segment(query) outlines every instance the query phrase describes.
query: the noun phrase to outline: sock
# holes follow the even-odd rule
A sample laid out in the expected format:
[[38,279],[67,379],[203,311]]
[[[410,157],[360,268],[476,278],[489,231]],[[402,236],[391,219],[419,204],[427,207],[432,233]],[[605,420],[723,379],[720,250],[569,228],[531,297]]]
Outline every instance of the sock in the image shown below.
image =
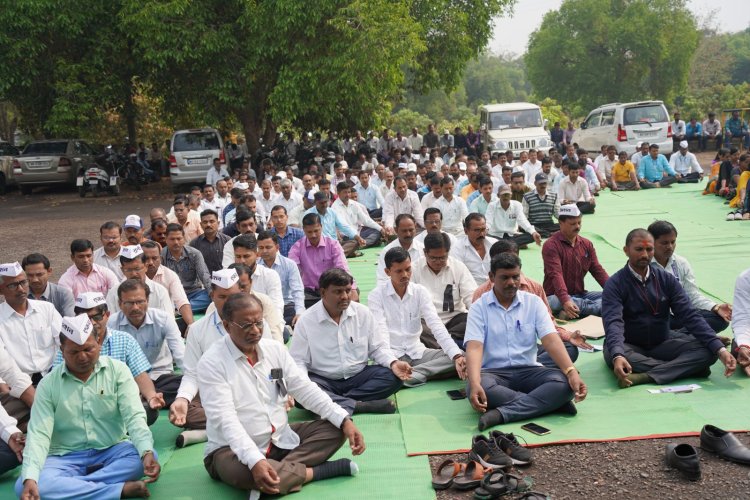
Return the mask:
[[182,448],[193,444],[205,442],[207,441],[207,434],[205,430],[186,430],[181,433],[177,436],[176,443],[177,448]]
[[396,412],[396,406],[390,399],[379,399],[381,400],[365,401],[357,401],[355,405],[354,413],[368,413],[391,414]]
[[355,476],[358,472],[358,467],[356,463],[351,460],[346,458],[342,458],[334,461],[327,461],[319,465],[312,468],[313,477],[312,480],[315,481],[327,479],[335,477],[346,476]]
[[478,427],[480,431],[484,431],[487,428],[502,424],[504,421],[501,413],[496,409],[489,410],[480,417]]

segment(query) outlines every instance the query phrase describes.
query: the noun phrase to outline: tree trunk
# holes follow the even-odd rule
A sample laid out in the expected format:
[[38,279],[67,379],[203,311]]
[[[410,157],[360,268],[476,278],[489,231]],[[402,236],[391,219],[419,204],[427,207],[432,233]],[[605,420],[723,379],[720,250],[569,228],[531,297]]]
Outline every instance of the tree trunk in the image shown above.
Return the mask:
[[125,117],[126,121],[128,137],[128,142],[137,148],[136,123],[136,108],[133,99],[133,86],[125,99],[123,110],[123,116]]

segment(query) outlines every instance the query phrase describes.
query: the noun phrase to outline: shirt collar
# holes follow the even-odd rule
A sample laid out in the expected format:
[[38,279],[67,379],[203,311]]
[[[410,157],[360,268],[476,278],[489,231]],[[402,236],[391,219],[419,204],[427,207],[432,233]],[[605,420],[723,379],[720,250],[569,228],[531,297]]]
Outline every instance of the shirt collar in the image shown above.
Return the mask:
[[494,288],[491,287],[488,300],[489,300],[488,305],[493,305],[499,308],[509,311],[517,307],[520,307],[523,303],[522,295],[520,289],[518,290],[514,299],[509,308],[505,309],[499,302],[494,291]]
[[63,359],[62,365],[62,369],[61,376],[67,375],[78,381],[83,384],[85,384],[92,380],[92,377],[96,374],[101,370],[105,368],[101,361],[101,353],[99,358],[97,360],[95,366],[92,373],[89,377],[85,382],[79,379],[69,372],[67,365]]
[[629,263],[626,263],[627,267],[632,276],[633,276],[637,279],[639,283],[643,283],[642,284],[647,282],[650,276],[650,266],[647,267],[647,270],[645,278],[644,278],[631,267]]
[[[394,287],[392,282],[389,277],[386,286],[386,290],[385,290],[388,295],[394,296],[398,296],[398,295]],[[406,293],[405,291],[404,297],[413,295],[413,288],[415,287],[409,286],[407,283]]]
[[[241,351],[237,347],[234,343],[229,335],[224,336],[224,341],[229,353],[233,360],[243,359],[243,362],[247,362],[247,356]],[[256,350],[258,357],[258,361],[256,365],[262,362],[264,358],[263,352],[260,341],[256,346]]]
[[[321,299],[318,303],[312,307],[317,308],[315,311],[316,319],[318,323],[322,323],[328,321],[335,323],[325,308]],[[339,325],[343,323],[348,317],[352,317],[357,315],[356,309],[355,309],[350,302],[350,306],[343,312],[340,320]]]
[[[51,287],[51,283],[48,282],[48,283],[45,289],[38,300],[45,300],[49,301],[50,299]],[[33,294],[29,288],[28,298],[33,300],[37,300],[33,295]]]
[[[117,321],[118,326],[131,326],[132,328],[136,328],[129,320],[124,313],[125,312],[120,311],[119,313],[118,323]],[[151,325],[154,324],[153,318],[150,310],[146,310],[146,315],[144,321],[138,329],[142,328],[147,325]]]

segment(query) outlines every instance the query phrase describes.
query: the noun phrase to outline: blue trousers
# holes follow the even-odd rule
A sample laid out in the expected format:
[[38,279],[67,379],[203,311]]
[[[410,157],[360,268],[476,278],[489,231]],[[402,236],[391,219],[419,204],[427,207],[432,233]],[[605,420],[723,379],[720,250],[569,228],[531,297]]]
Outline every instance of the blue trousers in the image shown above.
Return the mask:
[[310,380],[314,382],[325,392],[330,396],[332,400],[352,415],[357,401],[370,401],[388,398],[402,387],[402,381],[396,377],[390,369],[379,365],[368,365],[358,374],[347,379],[333,380],[311,372],[308,373]]
[[[486,395],[488,409],[499,409],[505,423],[527,419],[553,412],[572,400],[574,395],[566,377],[559,369],[535,366],[500,369],[487,369],[481,371],[481,385]],[[467,383],[467,394],[471,393]]]
[[[139,480],[144,473],[141,459],[138,452],[131,442],[126,441],[102,450],[85,450],[73,452],[63,456],[48,456],[40,475],[38,486],[41,498],[45,500],[93,500],[120,499],[124,482]],[[16,495],[20,497],[24,487],[22,477],[18,478],[15,487]]]
[[[553,360],[542,344],[539,343],[537,353],[537,361],[546,367],[551,368],[558,368]],[[573,363],[578,359],[579,353],[578,348],[572,344],[568,342],[563,342],[566,350],[570,358]]]
[[208,292],[204,289],[199,289],[186,294],[189,301],[193,313],[201,313],[206,311],[211,302]]
[[[601,316],[601,302],[602,292],[587,292],[581,295],[571,295],[571,299],[578,307],[580,311],[580,317],[582,318],[590,315]],[[556,315],[562,310],[563,305],[556,295],[549,295],[547,298],[552,312]]]

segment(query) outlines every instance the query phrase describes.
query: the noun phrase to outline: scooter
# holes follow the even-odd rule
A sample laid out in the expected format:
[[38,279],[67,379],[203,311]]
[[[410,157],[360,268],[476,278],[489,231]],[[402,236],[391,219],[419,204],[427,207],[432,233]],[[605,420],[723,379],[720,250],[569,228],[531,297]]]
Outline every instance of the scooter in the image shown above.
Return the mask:
[[120,192],[120,183],[119,178],[115,173],[115,156],[109,147],[107,153],[97,157],[95,162],[86,167],[79,170],[76,184],[81,198],[85,197],[87,191],[91,191],[94,197],[98,197],[100,193],[108,191],[115,196],[119,196]]

